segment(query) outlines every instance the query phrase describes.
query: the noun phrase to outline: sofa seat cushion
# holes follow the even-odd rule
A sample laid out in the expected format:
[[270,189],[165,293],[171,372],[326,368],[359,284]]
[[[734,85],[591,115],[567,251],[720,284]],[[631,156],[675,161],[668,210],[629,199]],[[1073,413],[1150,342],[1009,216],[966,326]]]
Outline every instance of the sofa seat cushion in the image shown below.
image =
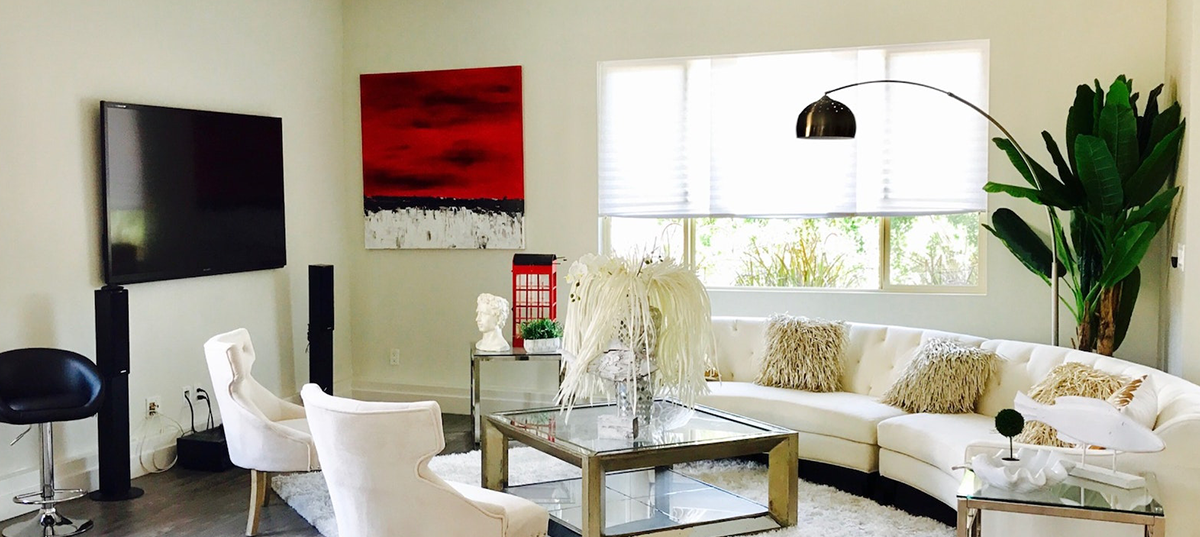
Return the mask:
[[904,454],[937,468],[948,475],[952,472],[952,467],[963,464],[966,448],[971,444],[982,440],[1007,441],[994,429],[994,418],[978,414],[907,414],[906,415],[888,419],[878,425],[878,438],[880,448]]
[[883,420],[903,415],[903,411],[879,402],[878,397],[847,392],[817,393],[758,385],[747,382],[709,382],[710,393],[697,401],[702,404],[799,431],[827,435],[867,444],[877,444],[877,425]]

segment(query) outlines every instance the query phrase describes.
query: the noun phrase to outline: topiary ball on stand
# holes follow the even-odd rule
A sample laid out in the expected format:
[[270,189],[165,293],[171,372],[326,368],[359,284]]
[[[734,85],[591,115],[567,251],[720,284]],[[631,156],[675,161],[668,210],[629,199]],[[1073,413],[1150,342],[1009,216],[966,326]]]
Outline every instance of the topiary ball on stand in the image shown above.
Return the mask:
[[995,426],[997,431],[1002,435],[1008,438],[1010,443],[1010,453],[1008,457],[1004,457],[1003,460],[1010,461],[1016,461],[1013,450],[1013,438],[1018,435],[1023,431],[1025,423],[1024,417],[1017,411],[1013,409],[1002,409],[995,417]]

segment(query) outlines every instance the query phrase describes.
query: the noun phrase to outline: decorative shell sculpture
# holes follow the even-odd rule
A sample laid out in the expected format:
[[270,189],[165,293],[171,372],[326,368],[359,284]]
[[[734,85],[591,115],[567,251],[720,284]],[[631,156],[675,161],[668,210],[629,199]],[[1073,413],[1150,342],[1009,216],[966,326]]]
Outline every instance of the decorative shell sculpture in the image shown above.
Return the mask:
[[1003,452],[991,455],[981,453],[974,456],[968,465],[976,475],[986,483],[993,486],[1022,493],[1034,491],[1058,484],[1068,477],[1070,462],[1062,459],[1052,451],[1022,448],[1018,450],[1016,456],[1018,460],[1005,460]]

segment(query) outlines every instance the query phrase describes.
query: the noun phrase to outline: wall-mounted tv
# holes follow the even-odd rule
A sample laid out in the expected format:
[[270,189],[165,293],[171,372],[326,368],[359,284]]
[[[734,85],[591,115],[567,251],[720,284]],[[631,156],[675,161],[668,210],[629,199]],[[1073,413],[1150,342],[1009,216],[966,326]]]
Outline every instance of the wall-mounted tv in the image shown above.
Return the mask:
[[101,102],[103,153],[102,201],[103,205],[102,246],[105,283],[116,285],[284,267],[286,262],[282,124],[281,118],[110,102]]

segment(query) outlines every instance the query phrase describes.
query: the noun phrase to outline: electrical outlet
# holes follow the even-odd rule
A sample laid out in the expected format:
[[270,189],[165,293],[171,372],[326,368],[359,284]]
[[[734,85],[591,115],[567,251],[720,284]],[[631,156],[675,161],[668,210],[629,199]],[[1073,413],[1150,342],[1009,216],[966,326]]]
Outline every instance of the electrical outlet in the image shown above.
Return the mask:
[[400,353],[400,349],[391,349],[389,359],[389,364],[392,366],[399,366],[401,354]]
[[192,386],[184,385],[182,388],[183,396],[186,400],[190,401],[194,400],[194,392]]
[[161,409],[161,400],[160,396],[155,395],[146,398],[146,419],[157,415]]

